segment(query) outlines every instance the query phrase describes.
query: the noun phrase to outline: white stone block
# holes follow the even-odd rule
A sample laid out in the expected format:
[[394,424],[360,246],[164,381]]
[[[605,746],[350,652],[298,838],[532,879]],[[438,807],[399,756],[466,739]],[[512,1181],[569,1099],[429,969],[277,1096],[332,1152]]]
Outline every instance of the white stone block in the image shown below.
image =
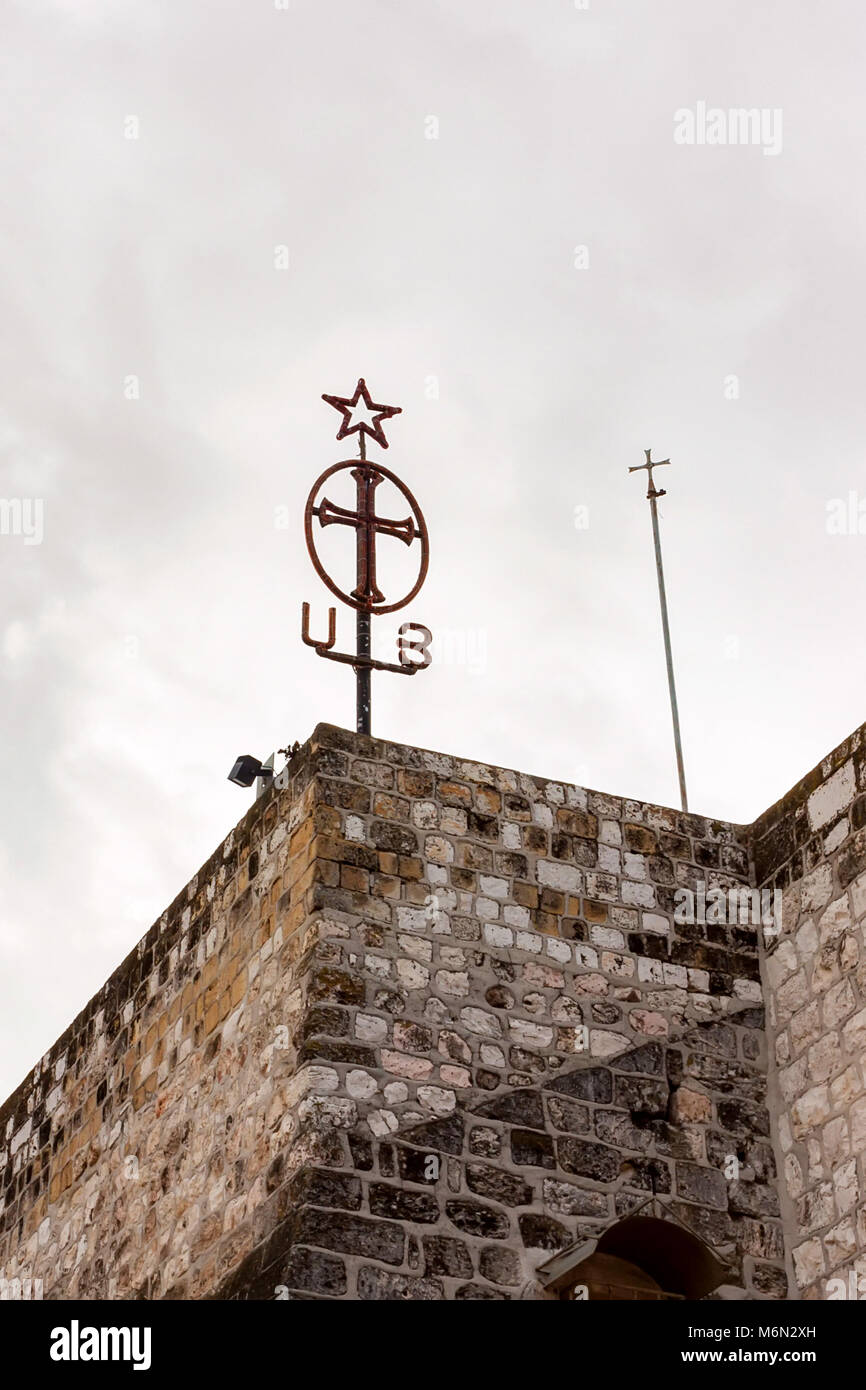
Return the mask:
[[486,922],[483,928],[483,938],[489,945],[500,948],[508,948],[512,946],[514,941],[514,934],[510,928],[494,923]]
[[814,791],[808,799],[807,807],[809,819],[813,830],[819,830],[847,808],[856,793],[856,782],[853,761],[850,760],[840,768],[821,786]]
[[537,878],[539,883],[557,890],[577,894],[581,892],[583,880],[580,870],[573,866],[557,861],[541,859],[537,864]]

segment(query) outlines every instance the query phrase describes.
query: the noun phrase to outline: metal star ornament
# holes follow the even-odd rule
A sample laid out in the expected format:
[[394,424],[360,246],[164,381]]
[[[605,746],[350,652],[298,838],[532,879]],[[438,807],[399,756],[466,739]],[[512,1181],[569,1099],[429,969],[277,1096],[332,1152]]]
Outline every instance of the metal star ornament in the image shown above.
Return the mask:
[[383,448],[388,449],[388,443],[381,426],[382,421],[400,413],[402,408],[373,403],[363,378],[358,380],[353,398],[341,398],[333,395],[323,394],[322,399],[343,414],[343,421],[335,438],[340,440],[355,432],[368,435]]

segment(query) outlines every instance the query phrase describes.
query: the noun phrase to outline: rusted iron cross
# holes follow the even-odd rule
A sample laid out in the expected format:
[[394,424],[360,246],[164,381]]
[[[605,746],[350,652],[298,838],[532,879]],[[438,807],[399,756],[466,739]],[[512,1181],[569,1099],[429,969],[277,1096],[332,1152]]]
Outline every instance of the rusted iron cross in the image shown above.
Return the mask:
[[[373,402],[362,377],[352,397],[323,396],[343,417],[337,438],[358,434],[359,457],[334,464],[319,476],[306,501],[304,524],[308,553],[317,572],[331,592],[356,612],[356,652],[336,652],[336,608],[329,608],[327,640],[314,638],[309,631],[310,604],[302,603],[301,637],[304,643],[314,648],[318,656],[354,667],[356,678],[356,726],[359,733],[371,734],[371,677],[374,670],[411,676],[430,665],[431,630],[416,622],[401,624],[398,634],[398,662],[387,662],[371,656],[371,617],[394,612],[406,606],[420,590],[426,576],[429,557],[429,543],[425,519],[413,495],[397,475],[383,465],[366,459],[367,434],[383,449],[389,447],[381,423],[402,412],[400,408]],[[377,534],[395,537],[408,547],[420,540],[420,557],[417,577],[403,597],[388,602],[377,581]],[[317,517],[320,527],[340,525],[354,529],[356,537],[356,586],[350,593],[340,587],[324,567],[317,551],[313,523]],[[401,493],[411,512],[403,519],[379,516],[376,511],[376,490],[385,480]],[[356,509],[336,505],[320,492],[327,480],[348,471],[356,484]]]
[[[322,527],[333,524],[355,527],[357,535],[356,557],[357,571],[357,583],[350,595],[368,610],[385,601],[385,596],[378,587],[376,577],[376,533],[394,536],[408,546],[421,534],[410,517],[400,520],[377,517],[375,510],[375,491],[384,476],[376,471],[374,466],[368,464],[352,470],[351,475],[356,481],[356,511],[335,505],[326,498],[312,509]],[[364,437],[360,434],[361,458],[365,458]]]
[[648,489],[647,498],[650,499],[666,495],[665,490],[660,490],[655,488],[652,471],[653,467],[669,465],[670,461],[669,459],[661,461],[651,461],[651,449],[645,450],[646,463],[643,465],[629,467],[629,472],[648,470]]

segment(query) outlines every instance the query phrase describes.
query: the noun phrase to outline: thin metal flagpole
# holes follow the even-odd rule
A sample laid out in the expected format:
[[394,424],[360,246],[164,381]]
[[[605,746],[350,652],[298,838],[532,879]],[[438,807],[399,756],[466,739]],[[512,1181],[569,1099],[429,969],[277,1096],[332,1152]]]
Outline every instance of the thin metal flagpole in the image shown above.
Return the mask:
[[656,565],[672,718],[682,809],[688,811],[688,803],[672,654],[657,507],[657,498],[666,495],[665,489],[657,489],[654,484],[652,468],[669,464],[670,460],[651,462],[651,450],[646,449],[646,464],[628,468],[630,473],[644,470],[648,471],[648,488],[647,497],[650,503]]

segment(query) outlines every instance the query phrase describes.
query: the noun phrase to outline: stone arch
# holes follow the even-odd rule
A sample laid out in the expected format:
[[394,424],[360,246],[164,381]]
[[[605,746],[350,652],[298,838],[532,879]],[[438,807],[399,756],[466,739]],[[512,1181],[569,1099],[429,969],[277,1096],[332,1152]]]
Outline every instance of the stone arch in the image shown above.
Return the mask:
[[724,1283],[729,1271],[702,1240],[675,1220],[648,1215],[632,1214],[621,1219],[610,1226],[598,1237],[570,1247],[546,1262],[537,1272],[546,1294],[562,1299],[586,1298],[591,1301],[625,1299],[648,1300],[699,1300]]

